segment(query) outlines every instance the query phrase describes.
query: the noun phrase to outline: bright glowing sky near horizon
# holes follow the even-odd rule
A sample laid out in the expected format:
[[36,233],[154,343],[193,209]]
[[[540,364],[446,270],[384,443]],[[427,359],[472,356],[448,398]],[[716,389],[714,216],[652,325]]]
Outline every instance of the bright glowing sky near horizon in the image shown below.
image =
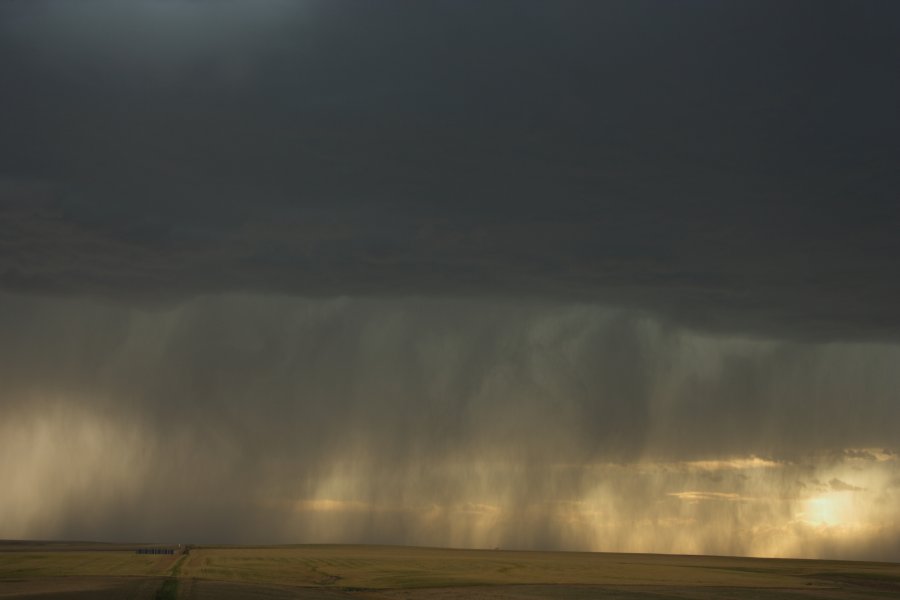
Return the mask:
[[5,0],[0,15],[0,537],[213,543],[364,543],[900,560],[900,4],[892,1],[670,1]]

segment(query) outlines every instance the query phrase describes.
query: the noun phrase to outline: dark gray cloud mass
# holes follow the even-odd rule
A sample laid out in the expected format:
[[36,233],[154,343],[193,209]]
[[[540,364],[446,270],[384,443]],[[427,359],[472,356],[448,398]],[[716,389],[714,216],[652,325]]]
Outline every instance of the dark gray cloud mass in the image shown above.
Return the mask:
[[319,296],[341,294],[521,295],[639,307],[696,327],[812,339],[898,338],[899,262],[900,96],[900,12],[893,2],[329,2],[132,0],[84,2],[5,2],[0,9],[0,131],[0,285],[7,290],[86,294],[158,301],[206,292],[252,290]]
[[900,559],[900,447],[900,312],[900,4],[889,1],[495,1],[7,0],[0,4],[0,483],[0,537],[231,542],[376,542],[463,546]]

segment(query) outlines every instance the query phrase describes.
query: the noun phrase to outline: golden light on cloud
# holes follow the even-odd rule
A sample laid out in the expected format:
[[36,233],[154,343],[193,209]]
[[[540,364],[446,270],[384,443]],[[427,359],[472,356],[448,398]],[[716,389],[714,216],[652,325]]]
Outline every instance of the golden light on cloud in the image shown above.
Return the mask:
[[803,521],[812,525],[817,525],[834,526],[844,523],[844,518],[845,508],[839,498],[832,495],[816,496],[805,501],[804,506],[804,510],[797,514]]
[[[568,496],[550,495],[538,486],[529,503],[510,492],[520,483],[504,461],[487,459],[461,464],[450,463],[431,467],[431,480],[421,481],[422,487],[399,484],[394,496],[374,498],[367,492],[371,484],[365,463],[336,464],[331,478],[323,479],[318,489],[343,499],[299,500],[293,526],[300,536],[313,536],[316,541],[335,542],[351,541],[347,536],[356,521],[401,519],[413,533],[413,543],[434,544],[437,531],[457,547],[528,547],[528,537],[517,534],[531,530],[540,522],[559,547],[601,551],[703,553],[784,556],[810,554],[815,548],[857,544],[896,522],[898,509],[883,502],[896,494],[890,486],[894,463],[890,461],[869,461],[861,468],[852,457],[835,463],[825,456],[817,465],[770,461],[751,456],[686,462],[673,469],[672,463],[594,464],[577,472],[579,483]],[[546,465],[539,470],[544,481],[553,482],[573,475],[574,465]],[[434,492],[437,481],[454,493],[445,495]],[[303,518],[310,510],[319,514],[315,521]],[[847,481],[866,482],[866,488]],[[882,490],[877,498],[869,489]]]
[[744,458],[735,458],[720,460],[706,460],[686,461],[682,463],[686,468],[690,468],[710,471],[729,470],[766,469],[771,468],[775,468],[779,466],[778,462],[761,458],[756,456],[751,456]]
[[694,502],[706,500],[715,500],[736,501],[743,500],[740,495],[735,493],[715,492],[683,491],[685,492],[673,492],[669,494],[680,499]]
[[352,501],[329,499],[324,499],[307,500],[303,500],[296,503],[295,510],[303,512],[307,511],[318,512],[348,512],[371,511],[373,507],[358,501]]

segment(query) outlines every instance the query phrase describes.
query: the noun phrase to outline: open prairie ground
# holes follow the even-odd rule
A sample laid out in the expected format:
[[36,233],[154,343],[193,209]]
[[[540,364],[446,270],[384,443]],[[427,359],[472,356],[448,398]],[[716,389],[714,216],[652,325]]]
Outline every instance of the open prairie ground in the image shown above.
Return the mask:
[[45,598],[86,599],[146,598],[155,600],[255,598],[277,600],[284,598],[431,600],[470,598],[489,600],[527,600],[543,598],[602,599],[795,599],[863,600],[873,598],[900,598],[900,565],[890,563],[565,552],[533,552],[364,546],[303,545],[299,546],[198,546],[175,556],[136,555],[137,546],[65,543],[0,543],[0,598]]

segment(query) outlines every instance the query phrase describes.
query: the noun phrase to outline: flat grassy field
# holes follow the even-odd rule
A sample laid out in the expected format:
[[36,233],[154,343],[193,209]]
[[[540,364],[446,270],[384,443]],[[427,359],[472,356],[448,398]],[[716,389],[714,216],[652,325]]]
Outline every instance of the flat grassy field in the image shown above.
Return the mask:
[[440,600],[447,598],[478,598],[486,600],[553,598],[677,598],[750,600],[758,598],[860,600],[872,598],[900,598],[900,565],[888,563],[562,552],[532,552],[395,547],[310,545],[292,546],[199,546],[174,556],[137,555],[134,547],[67,544],[19,545],[0,543],[0,598],[150,598],[154,599],[255,598],[361,598]]

